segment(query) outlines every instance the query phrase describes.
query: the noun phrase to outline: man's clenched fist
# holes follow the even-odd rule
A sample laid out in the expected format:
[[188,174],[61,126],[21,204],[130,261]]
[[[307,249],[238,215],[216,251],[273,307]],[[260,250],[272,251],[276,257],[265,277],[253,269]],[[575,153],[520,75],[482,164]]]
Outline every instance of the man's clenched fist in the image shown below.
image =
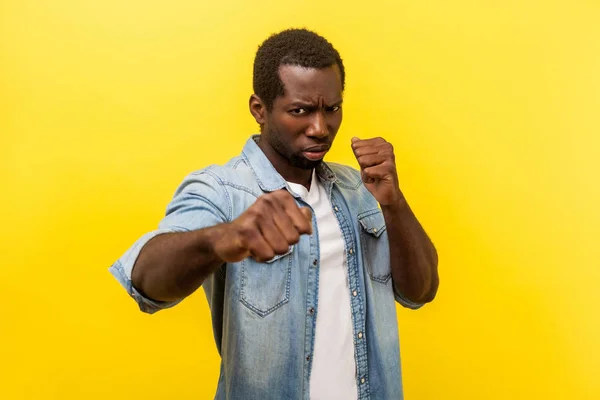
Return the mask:
[[309,208],[298,206],[291,194],[284,190],[279,190],[259,197],[255,203],[236,219],[223,227],[222,233],[214,244],[213,252],[225,262],[238,262],[250,256],[261,263],[271,259],[277,255],[285,254],[289,250],[289,246],[298,243],[301,234],[312,234],[312,214]]

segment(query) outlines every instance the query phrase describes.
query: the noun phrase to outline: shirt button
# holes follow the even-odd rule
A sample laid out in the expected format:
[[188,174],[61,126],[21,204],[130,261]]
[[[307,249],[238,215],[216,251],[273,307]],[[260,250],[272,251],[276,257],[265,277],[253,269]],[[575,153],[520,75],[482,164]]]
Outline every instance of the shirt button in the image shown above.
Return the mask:
[[363,335],[363,333],[361,332],[358,333],[358,338],[361,339],[362,339]]
[[353,248],[350,248],[349,251],[350,254],[353,254]]
[[310,361],[311,357],[312,356],[308,355],[306,357],[306,361]]
[[309,310],[309,314],[312,314],[310,315],[314,314],[314,308],[311,307]]
[[339,209],[336,205],[334,208],[334,209],[336,212],[340,210]]
[[313,265],[316,266],[318,264],[318,260],[315,259],[313,262]]
[[377,232],[377,228],[373,228],[373,232],[376,233]]
[[357,292],[355,289],[352,293],[353,296],[356,297],[358,293]]
[[365,382],[365,378],[364,377],[360,379],[362,380],[360,380],[361,384],[364,384]]

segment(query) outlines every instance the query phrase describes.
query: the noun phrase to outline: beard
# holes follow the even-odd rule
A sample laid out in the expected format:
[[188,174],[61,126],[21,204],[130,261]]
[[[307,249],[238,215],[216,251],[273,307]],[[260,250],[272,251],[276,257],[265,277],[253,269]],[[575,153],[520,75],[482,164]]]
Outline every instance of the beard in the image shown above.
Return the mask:
[[295,152],[287,146],[278,130],[270,128],[268,136],[270,145],[276,152],[289,161],[292,166],[302,169],[311,170],[315,168],[322,163],[322,160],[313,161],[306,158],[301,151]]

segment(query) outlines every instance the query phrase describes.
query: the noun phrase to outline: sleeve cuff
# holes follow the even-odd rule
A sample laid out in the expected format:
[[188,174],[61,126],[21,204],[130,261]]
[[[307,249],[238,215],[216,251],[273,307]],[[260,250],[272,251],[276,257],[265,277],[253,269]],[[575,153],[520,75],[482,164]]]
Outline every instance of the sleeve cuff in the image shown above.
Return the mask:
[[409,300],[402,295],[399,290],[397,290],[395,286],[393,288],[395,300],[401,305],[406,308],[410,309],[415,310],[419,309],[425,305],[425,303],[416,303]]
[[146,234],[136,241],[134,245],[118,260],[109,268],[109,272],[113,275],[130,296],[135,300],[138,305],[140,310],[145,313],[152,314],[163,309],[170,308],[178,304],[181,300],[170,302],[161,302],[150,299],[144,296],[132,286],[131,273],[136,260],[141,250],[146,243],[154,237],[164,233],[174,232],[172,230],[164,229],[160,229]]

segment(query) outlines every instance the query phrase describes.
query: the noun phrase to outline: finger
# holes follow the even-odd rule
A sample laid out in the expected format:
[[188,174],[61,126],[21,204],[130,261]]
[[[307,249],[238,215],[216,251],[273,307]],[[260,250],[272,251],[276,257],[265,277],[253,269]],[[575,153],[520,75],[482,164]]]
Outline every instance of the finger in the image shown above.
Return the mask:
[[299,234],[312,234],[312,213],[309,208],[303,207],[299,207],[296,203],[294,199],[289,193],[285,192],[286,194],[281,197],[281,203],[286,213],[291,220],[294,226]]
[[353,147],[353,152],[355,156],[356,157],[360,157],[360,156],[376,154],[380,152],[380,148],[373,146],[364,146],[366,147],[354,148]]
[[299,240],[300,234],[294,224],[289,215],[285,211],[282,206],[280,211],[275,213],[273,217],[274,222],[281,235],[287,243],[289,245],[296,244]]
[[262,233],[257,228],[256,234],[249,238],[248,243],[248,249],[252,258],[259,262],[264,262],[269,260],[276,256],[275,252],[272,247],[268,244],[267,240],[263,237]]
[[384,162],[384,163],[374,166],[366,168],[361,171],[361,176],[363,177],[363,181],[367,182],[365,178],[369,180],[392,179],[394,175],[394,169]]
[[295,206],[295,202],[292,196],[286,190],[282,190],[278,193],[274,193],[267,198],[269,199],[265,199],[268,205],[268,209],[261,214],[268,218],[272,216],[273,222],[279,231],[279,235],[286,241],[288,245],[298,243],[300,235],[288,214],[284,205],[286,202]]
[[299,234],[312,234],[312,213],[310,209],[306,207],[298,207],[296,204],[295,208],[291,208],[286,211],[291,220],[295,228]]
[[277,227],[271,215],[265,215],[264,218],[260,219],[258,223],[259,229],[263,237],[267,243],[276,255],[285,254],[289,249],[289,245]]
[[367,175],[364,171],[365,170],[361,170],[361,178],[364,183],[371,183],[375,182],[375,179]]
[[256,224],[255,219],[248,219],[240,229],[241,235],[241,241],[243,246],[248,252],[251,257],[260,262],[262,262],[271,259],[275,256],[275,252],[267,242],[263,236],[258,225]]
[[374,153],[376,154],[363,155],[356,158],[361,168],[365,168],[381,164],[388,160],[389,156],[385,154],[379,153]]
[[386,143],[388,142],[384,139],[380,137],[366,139],[362,139],[355,137],[353,139],[352,137],[351,145],[353,149],[356,149],[368,146],[375,146]]
[[354,155],[358,158],[358,157],[380,153],[388,156],[393,158],[394,156],[393,146],[387,142],[383,142],[376,145],[365,146],[356,148],[353,148]]

